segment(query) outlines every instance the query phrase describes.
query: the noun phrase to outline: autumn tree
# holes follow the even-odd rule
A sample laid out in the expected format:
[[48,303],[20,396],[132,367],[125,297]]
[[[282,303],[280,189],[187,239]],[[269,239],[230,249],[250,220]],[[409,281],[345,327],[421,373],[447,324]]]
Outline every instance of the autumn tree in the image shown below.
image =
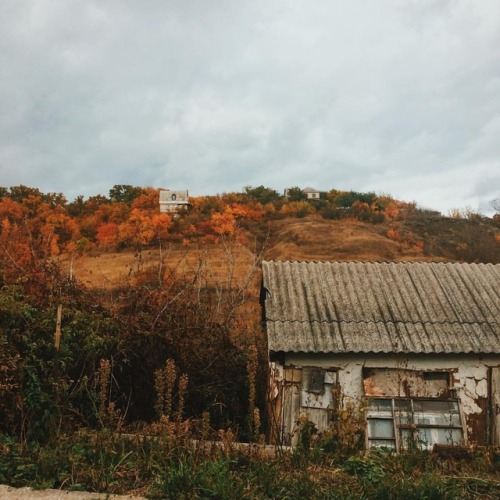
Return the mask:
[[109,199],[113,202],[122,202],[131,205],[134,200],[145,192],[144,188],[127,185],[115,185],[109,192]]
[[118,225],[112,222],[108,222],[100,225],[97,230],[95,237],[99,245],[106,247],[117,243],[118,239],[119,230]]
[[296,201],[303,201],[307,199],[307,196],[300,187],[291,187],[293,188],[288,188],[286,191],[286,197],[287,201],[291,202]]
[[147,188],[143,188],[143,193],[132,200],[131,207],[133,209],[139,209],[144,211],[153,212],[157,212],[159,209],[159,189],[149,187]]
[[168,234],[168,230],[171,225],[171,217],[167,214],[157,214],[150,216],[138,209],[133,209],[128,219],[119,225],[118,230],[118,238],[121,243],[127,246],[131,246],[137,250],[141,250],[144,247],[152,243],[155,237],[159,243],[164,240]]
[[26,269],[32,257],[29,241],[29,236],[26,230],[26,226],[24,221],[27,211],[25,207],[9,198],[2,198],[0,201],[0,270],[0,276],[3,272],[5,278],[15,280],[15,277],[26,274]]
[[316,210],[314,206],[306,201],[293,201],[284,204],[281,208],[279,214],[290,217],[304,217],[312,214],[316,212]]
[[279,194],[276,190],[261,185],[257,187],[246,187],[245,190],[246,194],[251,198],[263,204],[263,205],[277,201],[282,197]]
[[219,235],[234,235],[236,228],[236,219],[234,215],[233,211],[230,207],[226,207],[223,213],[214,213],[212,216],[212,226],[215,233]]
[[16,186],[10,187],[9,192],[9,197],[14,201],[21,203],[31,195],[37,197],[42,197],[42,192],[37,188],[33,188],[23,185]]
[[86,200],[84,204],[84,208],[83,212],[88,214],[93,212],[97,210],[101,207],[105,205],[112,203],[108,198],[102,195],[94,195],[96,196],[91,196]]
[[80,236],[80,231],[76,221],[61,211],[54,211],[47,216],[44,224],[40,227],[41,245],[46,248],[46,255],[59,255],[63,251],[68,250],[68,246],[71,242],[75,245]]
[[83,195],[78,195],[72,202],[68,204],[67,209],[69,215],[73,217],[77,217],[84,213],[85,205],[85,199]]

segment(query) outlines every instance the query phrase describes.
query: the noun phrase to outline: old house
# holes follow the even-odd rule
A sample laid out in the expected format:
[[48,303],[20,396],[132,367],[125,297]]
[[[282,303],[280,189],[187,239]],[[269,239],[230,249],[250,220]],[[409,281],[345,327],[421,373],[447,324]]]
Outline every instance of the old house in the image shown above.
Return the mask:
[[500,265],[447,263],[298,262],[264,261],[261,300],[268,341],[271,380],[269,390],[271,433],[273,440],[293,445],[297,437],[297,422],[301,416],[315,423],[319,431],[327,430],[333,418],[335,405],[348,401],[364,414],[366,447],[400,450],[414,443],[429,450],[436,445],[500,445]]
[[159,200],[160,212],[164,213],[168,213],[175,214],[182,210],[189,208],[189,198],[187,190],[176,190],[162,189],[159,193]]
[[320,198],[320,191],[317,190],[311,187],[306,187],[303,191],[303,192],[306,196],[308,200],[319,200]]
[[317,190],[311,187],[307,187],[303,189],[297,188],[286,188],[284,191],[284,195],[285,201],[290,201],[291,193],[294,192],[294,196],[291,201],[297,201],[297,191],[300,191],[301,198],[308,200],[320,200],[320,191]]

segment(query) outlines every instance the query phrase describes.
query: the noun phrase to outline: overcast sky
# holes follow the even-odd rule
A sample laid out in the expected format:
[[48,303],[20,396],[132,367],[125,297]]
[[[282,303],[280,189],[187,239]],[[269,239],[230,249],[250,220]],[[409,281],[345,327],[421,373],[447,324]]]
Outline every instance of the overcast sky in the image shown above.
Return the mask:
[[293,186],[380,192],[446,213],[451,208],[467,207],[491,214],[490,201],[500,196],[500,2],[496,0],[141,0],[0,0],[0,186],[28,185],[46,192],[63,192],[70,201],[78,195],[107,194],[116,183],[189,190],[194,195],[239,191],[246,185],[264,185],[280,190]]

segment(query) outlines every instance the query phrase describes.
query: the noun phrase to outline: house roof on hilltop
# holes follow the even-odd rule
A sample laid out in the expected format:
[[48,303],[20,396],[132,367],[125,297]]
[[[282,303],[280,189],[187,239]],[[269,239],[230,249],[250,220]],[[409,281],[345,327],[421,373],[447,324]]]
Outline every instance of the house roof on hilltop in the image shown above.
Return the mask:
[[318,193],[321,192],[316,189],[311,187],[307,187],[303,189],[303,193]]
[[410,353],[500,353],[500,265],[485,264],[435,263],[312,262],[263,261],[263,289],[264,311],[270,351],[339,353],[358,352]]

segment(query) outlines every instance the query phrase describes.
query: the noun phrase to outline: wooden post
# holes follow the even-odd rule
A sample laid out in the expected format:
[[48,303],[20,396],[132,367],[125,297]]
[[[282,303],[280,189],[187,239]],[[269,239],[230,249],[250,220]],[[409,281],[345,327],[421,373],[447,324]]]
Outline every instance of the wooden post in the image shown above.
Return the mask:
[[55,332],[55,347],[56,351],[59,351],[61,334],[61,328],[62,308],[62,304],[59,304],[57,311],[56,329]]

